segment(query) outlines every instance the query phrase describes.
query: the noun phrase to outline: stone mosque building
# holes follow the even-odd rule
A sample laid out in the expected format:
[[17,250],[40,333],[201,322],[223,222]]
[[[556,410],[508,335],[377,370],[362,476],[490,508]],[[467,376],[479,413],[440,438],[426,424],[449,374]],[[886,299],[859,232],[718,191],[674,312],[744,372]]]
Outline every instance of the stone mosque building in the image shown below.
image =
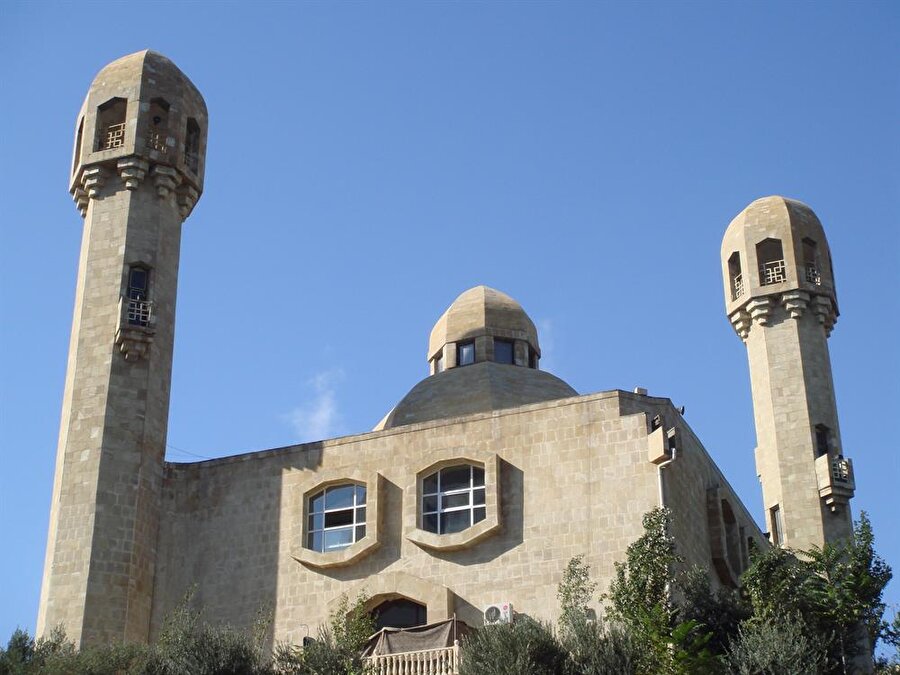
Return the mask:
[[[736,586],[752,546],[765,546],[767,539],[671,400],[636,390],[582,394],[540,367],[539,333],[523,308],[504,292],[481,286],[463,292],[437,320],[428,340],[429,373],[368,433],[206,461],[177,464],[165,461],[181,227],[203,191],[208,110],[199,91],[171,61],[150,50],[117,59],[96,76],[78,116],[70,187],[84,224],[37,634],[62,623],[78,644],[155,639],[164,617],[192,585],[208,616],[246,627],[263,606],[273,611],[273,640],[298,642],[326,618],[340,596],[365,590],[382,624],[408,627],[456,616],[471,626],[504,619],[508,610],[553,620],[558,582],[569,558],[583,553],[603,588],[628,545],[642,533],[641,515],[662,504],[675,512],[674,535],[688,563],[704,566],[721,585]],[[727,227],[721,251],[726,313],[748,350],[758,443],[756,460],[763,491],[767,534],[774,543],[802,547],[844,537],[851,529],[852,465],[842,454],[826,339],[838,314],[829,249],[822,226],[808,206],[779,196],[753,201]]]

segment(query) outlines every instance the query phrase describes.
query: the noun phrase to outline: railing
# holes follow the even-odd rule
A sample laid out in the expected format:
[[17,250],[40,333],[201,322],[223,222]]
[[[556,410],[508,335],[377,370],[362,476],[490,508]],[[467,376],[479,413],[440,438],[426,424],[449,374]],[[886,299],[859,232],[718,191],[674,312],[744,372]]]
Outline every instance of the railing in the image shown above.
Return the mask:
[[813,263],[807,263],[805,267],[806,281],[817,285],[821,285],[821,275],[819,270],[817,266]]
[[101,145],[100,150],[105,150],[119,148],[124,146],[125,138],[125,129],[126,123],[121,123],[108,125],[104,130],[101,140]]
[[450,647],[428,650],[374,656],[366,658],[367,664],[374,675],[457,675],[459,666],[459,648],[456,644]]
[[732,300],[735,300],[744,294],[744,284],[742,274],[736,274],[732,279]]
[[760,279],[761,285],[767,285],[785,281],[786,277],[785,260],[764,262],[760,267]]
[[852,467],[850,461],[841,457],[837,457],[831,460],[831,471],[834,482],[843,483],[850,483],[852,478]]
[[152,310],[152,302],[146,300],[126,299],[126,325],[147,327],[150,323]]
[[166,140],[168,131],[166,129],[152,128],[148,132],[146,144],[148,149],[155,150],[163,154],[167,154],[167,149]]

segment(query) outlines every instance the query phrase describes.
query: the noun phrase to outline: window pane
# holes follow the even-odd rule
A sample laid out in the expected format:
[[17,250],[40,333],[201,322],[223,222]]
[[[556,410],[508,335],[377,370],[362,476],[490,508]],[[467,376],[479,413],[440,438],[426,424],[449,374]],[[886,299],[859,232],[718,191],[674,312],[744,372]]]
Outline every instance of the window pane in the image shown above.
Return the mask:
[[147,271],[139,268],[134,268],[130,270],[129,288],[133,291],[146,291],[147,287]]
[[471,522],[471,515],[469,510],[441,513],[441,534],[459,532],[469,527]]
[[307,541],[307,547],[312,550],[322,552],[323,550],[323,534],[320,530],[319,532],[309,533]]
[[423,497],[422,507],[423,513],[432,512],[437,511],[437,504],[438,498],[436,496]]
[[458,345],[458,366],[468,365],[475,362],[475,352],[474,343],[467,343]]
[[345,509],[337,511],[326,512],[324,522],[326,528],[343,526],[353,524],[353,509]]
[[324,545],[325,551],[343,548],[353,543],[353,528],[345,528],[337,530],[329,530],[324,532]]
[[484,469],[479,467],[472,467],[473,475],[473,485],[476,487],[484,486],[485,482],[484,475]]
[[309,531],[317,530],[321,530],[323,526],[324,519],[323,514],[311,514],[308,518],[308,522],[307,526]]
[[477,505],[481,505],[485,504],[485,491],[482,487],[482,489],[476,489],[473,493],[473,503]]
[[494,339],[494,359],[496,363],[510,364],[514,364],[513,351],[513,342],[498,340]]
[[315,513],[324,511],[324,491],[319,493],[310,499],[310,513]]
[[430,532],[437,533],[438,529],[438,514],[431,514],[429,515],[423,515],[423,529]]
[[450,495],[444,495],[442,505],[444,510],[456,507],[469,506],[470,493],[467,491],[462,493]]
[[437,492],[438,488],[438,474],[436,473],[429,476],[423,480],[423,494],[432,494]]
[[356,508],[356,522],[357,524],[366,522],[366,507]]
[[356,491],[356,506],[362,505],[366,503],[366,486],[361,485],[357,485],[355,489]]
[[356,541],[359,541],[365,537],[366,529],[366,525],[361,525],[356,527]]
[[479,522],[485,519],[486,515],[486,511],[485,507],[474,508],[473,515],[473,522]]
[[441,491],[445,492],[460,489],[468,488],[470,485],[470,467],[466,465],[462,466],[448,468],[441,471]]
[[325,500],[325,508],[328,509],[352,507],[353,503],[353,498],[355,486],[351,485],[343,485],[331,488],[326,491]]

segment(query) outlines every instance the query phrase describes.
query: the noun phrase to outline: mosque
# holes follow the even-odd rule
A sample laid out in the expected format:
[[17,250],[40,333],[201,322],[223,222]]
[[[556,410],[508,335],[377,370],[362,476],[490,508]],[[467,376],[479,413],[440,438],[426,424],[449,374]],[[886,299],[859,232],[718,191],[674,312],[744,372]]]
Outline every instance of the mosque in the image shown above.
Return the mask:
[[326,620],[341,595],[365,591],[381,624],[411,627],[455,617],[471,626],[508,620],[517,613],[553,620],[561,572],[572,557],[582,553],[604,588],[629,544],[642,533],[642,515],[660,505],[674,511],[673,534],[686,561],[707,568],[717,584],[735,587],[753,546],[818,544],[848,536],[854,487],[852,463],[842,454],[827,343],[838,312],[830,253],[821,224],[807,205],[778,196],[753,201],[727,227],[721,253],[726,314],[748,351],[767,534],[762,532],[675,406],[641,389],[582,394],[542,368],[538,330],[521,305],[503,292],[482,286],[466,290],[438,317],[428,341],[429,376],[414,386],[371,432],[207,461],[180,463],[165,462],[181,228],[203,191],[208,110],[199,91],[171,60],[147,50],[113,61],[95,77],[77,119],[70,189],[84,224],[37,634],[62,623],[77,644],[154,640],[164,617],[192,586],[209,617],[248,627],[262,607],[273,612],[273,640],[297,642]]

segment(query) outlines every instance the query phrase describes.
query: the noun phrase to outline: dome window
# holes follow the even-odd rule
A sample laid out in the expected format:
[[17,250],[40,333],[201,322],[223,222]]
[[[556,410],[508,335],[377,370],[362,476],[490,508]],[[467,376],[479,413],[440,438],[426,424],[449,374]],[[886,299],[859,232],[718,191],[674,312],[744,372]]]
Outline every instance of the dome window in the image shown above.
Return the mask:
[[348,547],[366,536],[366,486],[357,484],[344,484],[329,487],[309,497],[306,548],[318,552],[327,553]]
[[486,515],[485,496],[485,473],[484,468],[471,465],[459,465],[444,468],[424,478],[422,484],[422,529],[437,534],[449,534],[462,531],[485,519]]
[[507,340],[494,339],[494,360],[496,363],[509,364],[514,364],[514,342]]
[[475,342],[465,342],[457,344],[457,366],[461,366],[470,365],[475,363]]

